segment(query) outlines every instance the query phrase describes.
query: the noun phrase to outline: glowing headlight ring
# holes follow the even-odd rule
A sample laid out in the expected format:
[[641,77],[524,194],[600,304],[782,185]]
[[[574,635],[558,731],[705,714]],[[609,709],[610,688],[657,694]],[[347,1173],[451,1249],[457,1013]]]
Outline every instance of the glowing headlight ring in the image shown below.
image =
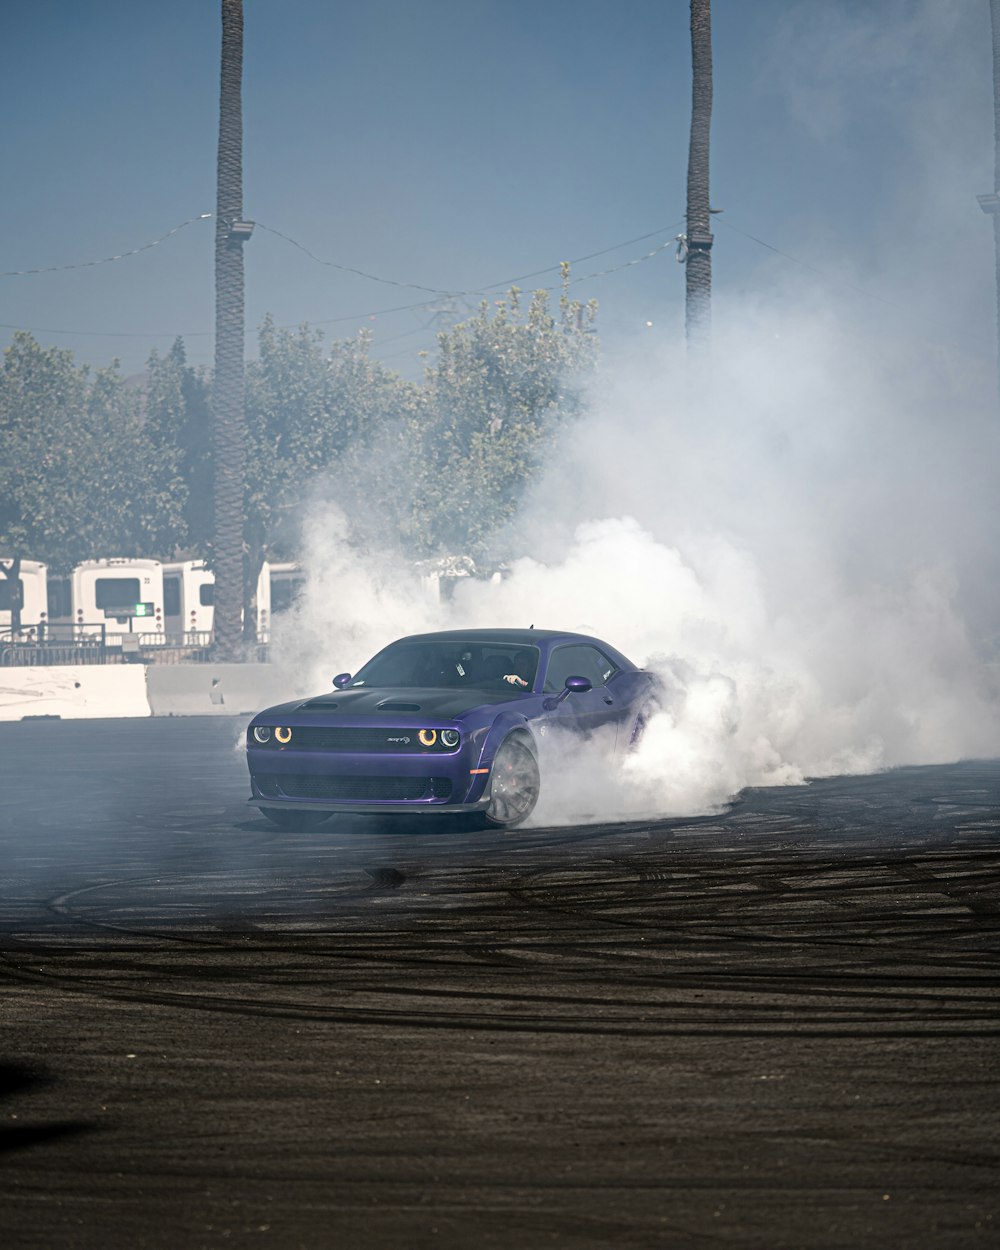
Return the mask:
[[432,747],[436,744],[437,738],[437,731],[433,729],[421,729],[418,734],[418,739],[421,745],[425,747]]
[[441,739],[442,745],[450,749],[457,747],[460,741],[460,735],[459,731],[452,729],[445,729],[441,731]]
[[291,741],[292,735],[292,730],[288,727],[277,727],[274,731],[276,741],[281,744],[284,745]]
[[271,729],[267,726],[255,726],[252,732],[252,736],[255,742],[262,745],[267,743],[270,739],[271,735]]

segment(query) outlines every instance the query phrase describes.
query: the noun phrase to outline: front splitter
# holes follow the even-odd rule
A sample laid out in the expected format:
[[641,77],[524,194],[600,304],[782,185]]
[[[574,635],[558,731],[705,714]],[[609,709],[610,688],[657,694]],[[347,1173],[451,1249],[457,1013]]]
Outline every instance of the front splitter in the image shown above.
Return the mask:
[[287,801],[252,798],[247,803],[260,808],[269,808],[287,811],[314,811],[334,814],[427,815],[441,815],[471,813],[485,810],[489,802],[488,798],[469,804],[424,804],[358,803],[318,802],[307,800],[291,800]]

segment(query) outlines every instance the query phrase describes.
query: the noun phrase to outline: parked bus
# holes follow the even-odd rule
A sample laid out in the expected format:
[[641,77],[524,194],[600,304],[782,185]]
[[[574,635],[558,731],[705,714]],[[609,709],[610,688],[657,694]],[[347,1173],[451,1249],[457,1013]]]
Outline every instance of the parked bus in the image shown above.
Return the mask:
[[[112,646],[118,646],[119,635],[142,634],[146,645],[155,642],[194,646],[209,645],[214,622],[214,575],[203,560],[161,562],[145,559],[112,558],[82,562],[69,576],[47,579],[47,623],[56,628],[52,632],[64,639],[100,635],[102,623]],[[302,567],[294,562],[264,563],[256,586],[255,606],[258,641],[268,642],[272,614],[289,610],[300,594],[307,580]]]
[[[205,635],[204,639],[187,638],[188,642],[202,641],[207,644],[214,622],[214,601],[215,587],[214,574],[206,565],[205,561],[166,562],[163,566],[164,598],[164,619],[167,636],[171,639],[192,635]],[[265,562],[258,579],[254,601],[257,634],[262,640],[266,633],[270,614],[270,587],[269,566]]]
[[[21,630],[35,632],[40,624],[46,620],[48,608],[47,593],[48,580],[47,567],[43,562],[21,559],[20,567]],[[12,603],[14,586],[11,579],[0,573],[0,633],[9,632],[12,627]],[[9,563],[9,558],[2,558],[5,565]]]
[[163,575],[161,562],[149,559],[112,557],[106,559],[87,561],[76,566],[71,576],[71,620],[80,634],[99,634],[103,623],[107,633],[116,635],[131,634],[155,635],[160,642],[164,634],[163,605]]

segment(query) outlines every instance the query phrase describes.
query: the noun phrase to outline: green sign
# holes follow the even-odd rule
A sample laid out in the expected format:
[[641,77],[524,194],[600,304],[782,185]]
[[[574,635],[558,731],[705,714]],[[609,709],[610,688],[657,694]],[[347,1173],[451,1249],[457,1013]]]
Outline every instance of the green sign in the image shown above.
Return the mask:
[[104,609],[105,618],[113,618],[121,620],[128,618],[141,617],[152,617],[155,613],[155,608],[153,602],[143,602],[129,605],[125,605]]

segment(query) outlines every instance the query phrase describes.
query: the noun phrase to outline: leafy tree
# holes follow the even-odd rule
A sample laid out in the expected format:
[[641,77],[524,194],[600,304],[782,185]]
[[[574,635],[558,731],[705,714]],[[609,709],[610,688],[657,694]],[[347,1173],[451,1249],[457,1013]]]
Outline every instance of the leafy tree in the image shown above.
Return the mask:
[[58,573],[99,552],[141,556],[172,549],[182,531],[181,504],[183,489],[174,456],[158,450],[145,434],[137,398],[114,367],[95,372],[75,366],[71,352],[56,348],[43,348],[30,334],[20,331],[4,354],[0,377],[0,548],[11,559],[0,571],[16,580],[21,557],[40,559]]
[[390,423],[412,388],[369,357],[371,336],[365,331],[353,339],[334,343],[325,353],[322,333],[303,326],[294,331],[278,328],[267,318],[260,332],[258,359],[247,366],[248,447],[244,529],[248,587],[254,587],[264,559],[295,557],[303,503],[322,475],[346,502],[355,496],[351,469],[361,462],[377,431]]
[[164,357],[154,350],[148,360],[145,399],[145,429],[155,449],[167,460],[173,457],[184,486],[183,512],[184,530],[180,545],[204,557],[210,548],[213,523],[213,457],[209,381],[204,372],[188,366],[183,340],[178,338]]
[[597,355],[593,329],[597,306],[568,298],[569,267],[565,265],[558,318],[551,313],[547,292],[535,291],[522,318],[521,295],[516,287],[491,310],[485,301],[474,318],[439,336],[439,357],[428,370],[423,401],[415,420],[417,478],[413,498],[409,536],[414,550],[424,555],[448,551],[477,555],[486,549],[492,536],[513,516],[526,483],[537,472],[548,443],[562,423],[579,412],[582,403],[580,382]]
[[[296,557],[300,522],[309,494],[321,492],[346,508],[359,541],[393,535],[412,556],[483,555],[513,513],[556,432],[581,409],[581,384],[596,355],[595,306],[569,299],[567,269],[556,314],[545,292],[535,292],[525,306],[517,289],[439,337],[439,354],[420,383],[407,382],[371,358],[368,333],[326,347],[321,334],[307,326],[284,331],[267,319],[260,332],[258,359],[247,366],[242,541],[245,622],[250,632],[256,617],[249,600],[264,560]],[[0,573],[16,578],[21,555],[45,560],[58,572],[88,558],[112,553],[167,557],[182,549],[203,554],[218,567],[213,491],[215,486],[209,377],[188,366],[181,339],[163,356],[152,352],[144,394],[127,387],[115,366],[93,373],[76,366],[69,352],[41,347],[30,334],[20,333],[6,353],[0,375],[0,552],[12,560]]]
[[142,419],[140,397],[127,386],[116,365],[96,372],[86,391],[87,403],[80,429],[80,449],[87,491],[77,507],[86,515],[87,559],[95,552],[164,558],[172,554],[184,535],[183,502],[185,491],[175,450],[156,447],[149,437]]

